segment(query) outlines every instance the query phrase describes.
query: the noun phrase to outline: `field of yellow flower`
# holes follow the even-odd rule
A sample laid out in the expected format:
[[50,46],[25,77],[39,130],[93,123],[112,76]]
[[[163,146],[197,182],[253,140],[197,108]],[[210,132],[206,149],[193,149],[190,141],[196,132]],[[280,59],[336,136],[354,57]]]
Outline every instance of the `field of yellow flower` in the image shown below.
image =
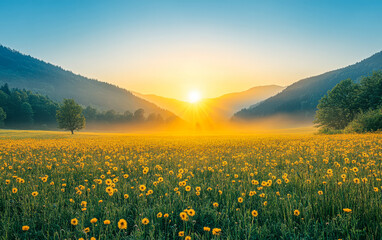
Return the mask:
[[382,233],[382,161],[382,135],[377,134],[355,135],[333,135],[329,136],[308,134],[233,136],[179,136],[84,134],[71,135],[63,134],[18,134],[13,132],[0,134],[0,239],[212,239],[382,239]]

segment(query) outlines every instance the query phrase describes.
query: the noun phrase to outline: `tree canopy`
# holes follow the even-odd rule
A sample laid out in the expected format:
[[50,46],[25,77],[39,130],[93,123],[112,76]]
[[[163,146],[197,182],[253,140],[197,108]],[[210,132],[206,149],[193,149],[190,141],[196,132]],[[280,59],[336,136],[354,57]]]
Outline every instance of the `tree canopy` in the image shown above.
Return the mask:
[[57,112],[57,118],[58,126],[59,128],[71,131],[72,135],[74,132],[74,130],[79,130],[85,127],[85,123],[86,121],[84,115],[82,114],[82,110],[81,106],[76,103],[73,99],[64,99],[63,104],[59,109]]
[[[382,128],[379,124],[379,116],[381,111],[379,110],[382,106],[382,71],[374,72],[371,76],[365,77],[358,84],[349,79],[344,80],[339,83],[323,97],[322,97],[317,106],[318,109],[315,118],[315,122],[320,127],[336,130],[341,130],[346,128],[353,120],[357,122],[352,124],[352,129],[376,130]],[[365,126],[366,123],[369,126]]]

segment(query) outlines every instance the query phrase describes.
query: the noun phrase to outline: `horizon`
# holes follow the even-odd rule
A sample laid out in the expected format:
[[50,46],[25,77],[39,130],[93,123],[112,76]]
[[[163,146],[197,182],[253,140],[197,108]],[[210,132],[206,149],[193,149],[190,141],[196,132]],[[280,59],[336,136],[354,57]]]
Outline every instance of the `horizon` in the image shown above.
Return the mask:
[[[228,93],[244,91],[257,86],[272,85],[287,86],[299,80],[350,65],[381,51],[379,44],[382,40],[382,27],[378,22],[382,3],[375,1],[346,1],[310,3],[295,1],[286,3],[276,2],[265,3],[246,1],[231,3],[227,1],[191,2],[176,2],[172,1],[143,3],[112,1],[107,4],[99,1],[64,2],[34,1],[14,1],[0,3],[0,25],[4,34],[2,44],[23,53],[53,64],[86,77],[113,84],[130,91],[187,101],[190,91],[198,91],[200,98],[214,98]],[[374,37],[364,39],[372,33]]]

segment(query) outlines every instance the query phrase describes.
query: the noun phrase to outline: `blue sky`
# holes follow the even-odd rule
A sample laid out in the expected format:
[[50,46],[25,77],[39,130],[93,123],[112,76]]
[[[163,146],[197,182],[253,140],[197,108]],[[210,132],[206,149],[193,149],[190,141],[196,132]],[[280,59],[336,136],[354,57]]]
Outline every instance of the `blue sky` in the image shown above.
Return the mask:
[[100,1],[92,0],[70,1],[35,1],[1,0],[0,5],[0,44],[7,46],[86,76],[113,83],[131,90],[184,99],[188,91],[196,89],[202,92],[203,96],[212,97],[234,91],[240,91],[258,85],[274,84],[287,85],[302,78],[318,74],[354,63],[382,50],[382,1],[365,0],[361,1],[226,1],[156,1]]

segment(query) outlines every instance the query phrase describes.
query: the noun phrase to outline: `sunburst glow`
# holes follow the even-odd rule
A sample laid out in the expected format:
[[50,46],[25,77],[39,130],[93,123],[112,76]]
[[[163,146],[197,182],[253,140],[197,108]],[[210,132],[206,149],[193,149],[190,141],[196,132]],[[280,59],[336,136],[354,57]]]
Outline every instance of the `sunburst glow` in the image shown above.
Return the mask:
[[196,103],[200,101],[201,97],[201,95],[199,91],[195,90],[191,91],[190,91],[188,95],[188,102],[192,103]]

